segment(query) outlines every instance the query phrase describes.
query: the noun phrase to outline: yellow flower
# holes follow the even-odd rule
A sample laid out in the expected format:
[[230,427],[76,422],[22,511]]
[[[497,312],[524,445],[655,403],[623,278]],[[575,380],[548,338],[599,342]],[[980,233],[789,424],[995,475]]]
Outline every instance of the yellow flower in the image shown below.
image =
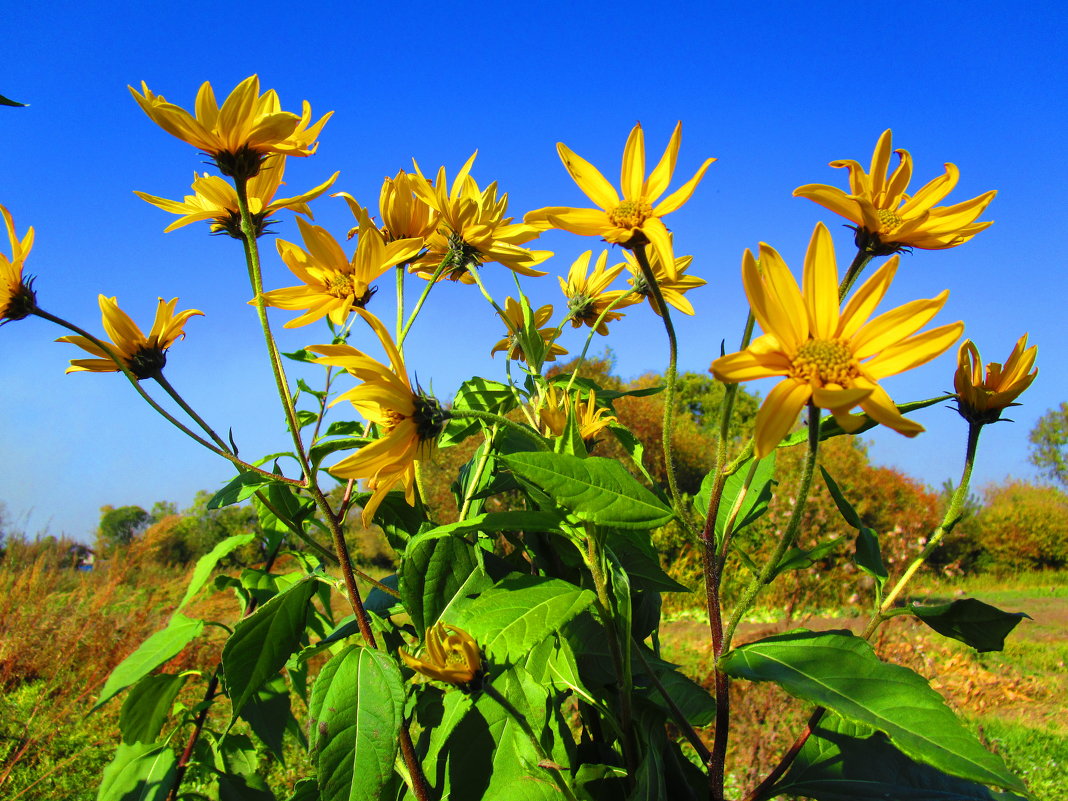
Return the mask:
[[[505,338],[496,343],[491,352],[491,356],[500,351],[505,351],[508,359],[529,361],[516,333],[524,330],[524,317],[522,305],[509,296],[506,300],[503,319],[509,332]],[[552,304],[547,304],[532,312],[533,324],[542,340],[547,344],[559,333],[556,328],[539,328],[549,320],[553,312]],[[553,361],[558,356],[569,352],[554,342],[548,349],[542,361]]]
[[128,87],[143,111],[164,130],[213,157],[217,165],[225,175],[246,179],[256,174],[264,157],[272,152],[294,156],[309,156],[316,150],[319,133],[333,112],[326,114],[313,124],[310,105],[304,100],[301,115],[283,111],[276,92],[272,89],[260,96],[258,75],[252,75],[235,87],[220,110],[210,83],[206,82],[201,86],[196,99],[195,116],[150,91],[143,81],[141,93]]
[[[693,261],[693,256],[672,257],[672,261],[674,265],[673,272],[669,274],[662,267],[658,253],[654,252],[650,253],[649,264],[665,302],[685,314],[694,316],[693,306],[683,295],[690,290],[706,285],[707,281],[698,277],[684,274]],[[663,315],[635,257],[627,252],[625,257],[629,263],[628,268],[633,276],[627,280],[640,296],[647,298],[650,306],[657,315]]]
[[23,279],[24,262],[30,251],[34,240],[34,227],[28,228],[24,237],[20,240],[16,232],[12,216],[7,208],[0,204],[0,213],[3,217],[11,248],[12,254],[10,259],[4,254],[0,252],[0,325],[10,321],[21,320],[31,314],[36,307],[36,298],[32,288],[33,278]]
[[[243,239],[237,193],[232,185],[221,177],[195,173],[192,186],[193,194],[185,196],[182,201],[170,200],[135,191],[140,198],[164,210],[181,216],[165,229],[165,233],[198,221],[209,221],[212,233],[226,233],[237,239]],[[261,236],[271,222],[270,216],[280,209],[286,208],[314,219],[307,203],[323,194],[339,176],[338,171],[326,181],[313,189],[294,197],[274,200],[274,196],[282,182],[286,156],[274,154],[266,158],[259,173],[247,182],[248,204],[256,236]]]
[[645,177],[645,152],[643,131],[639,123],[632,129],[624,150],[621,174],[622,199],[613,187],[594,166],[575,154],[562,143],[557,144],[558,152],[566,168],[579,187],[600,209],[582,209],[566,207],[548,207],[528,213],[523,220],[544,228],[557,228],[581,235],[601,236],[605,240],[630,249],[650,242],[660,257],[662,265],[674,265],[668,231],[661,218],[681,207],[690,197],[714,158],[708,158],[688,182],[658,203],[656,202],[668,187],[674,171],[681,139],[681,123],[679,121],[660,160],[649,176]]
[[478,677],[482,666],[480,650],[477,644],[469,634],[458,627],[439,622],[427,630],[425,640],[425,658],[421,659],[411,656],[400,648],[399,654],[407,666],[428,678],[456,685],[467,685]]
[[363,509],[362,519],[365,526],[371,525],[374,513],[390,490],[400,483],[410,506],[415,504],[415,462],[430,459],[436,451],[436,442],[445,422],[445,414],[436,400],[412,389],[401,355],[381,321],[360,307],[355,310],[368,322],[382,343],[390,362],[387,366],[348,345],[319,345],[308,349],[324,355],[316,362],[343,368],[363,383],[336,398],[335,403],[347,399],[368,420],[378,427],[382,436],[329,468],[332,474],[342,479],[366,479],[366,488],[374,492]]
[[910,437],[922,432],[923,427],[901,415],[878,380],[924,364],[947,350],[960,336],[964,324],[957,322],[916,334],[945,305],[948,290],[934,298],[913,301],[867,321],[889,287],[900,260],[895,255],[856,291],[843,309],[839,305],[837,267],[830,233],[822,223],[817,224],[806,254],[802,291],[777,251],[761,242],[759,264],[748,249],[743,258],[743,282],[755,317],[764,332],[745,350],[716,359],[710,368],[717,379],[731,383],[783,375],[784,379],[770,391],[757,413],[755,447],[758,458],[770,453],[788,432],[806,403],[830,410],[843,429],[854,432],[863,422],[863,416],[851,416],[848,411],[858,405],[873,420]]
[[607,291],[607,287],[617,278],[624,268],[622,263],[606,270],[608,251],[602,251],[592,273],[588,274],[592,251],[585,251],[571,266],[566,283],[562,277],[558,277],[561,288],[568,299],[568,310],[572,326],[578,328],[584,324],[592,328],[605,310],[614,303],[613,310],[606,315],[595,330],[600,334],[608,335],[607,323],[621,319],[624,315],[616,310],[642,301],[639,295],[630,294],[625,290]]
[[985,424],[997,421],[1005,408],[1016,405],[1015,400],[1031,384],[1038,373],[1037,369],[1032,370],[1037,354],[1037,346],[1027,347],[1028,334],[1024,334],[1018,341],[1004,365],[992,362],[986,365],[985,378],[979,353],[971,339],[962,343],[958,352],[958,368],[954,377],[954,382],[960,414],[971,422]]
[[794,191],[795,196],[808,198],[855,223],[857,235],[857,244],[877,256],[897,252],[904,248],[945,249],[964,243],[993,222],[974,223],[996,195],[996,191],[989,191],[973,199],[948,207],[935,206],[949,194],[958,182],[959,170],[954,164],[945,163],[945,174],[929,182],[913,195],[905,193],[912,175],[912,160],[907,150],[895,150],[899,157],[899,166],[890,174],[891,132],[888,128],[876,144],[869,174],[854,160],[831,161],[830,167],[846,167],[849,171],[851,194],[834,187],[820,184],[803,185]]
[[421,240],[405,239],[387,243],[381,233],[371,223],[361,227],[356,250],[350,261],[337,242],[323,227],[311,225],[298,217],[298,223],[306,249],[284,240],[277,240],[278,252],[288,267],[303,283],[297,286],[271,290],[262,294],[263,304],[289,310],[306,310],[303,315],[285,324],[286,328],[303,326],[327,316],[334,325],[342,325],[352,309],[364,307],[375,291],[371,284],[393,265],[408,260],[421,249]]
[[[166,351],[179,339],[185,337],[184,325],[193,316],[204,316],[199,310],[187,310],[174,314],[178,298],[166,302],[159,297],[154,323],[147,337],[128,315],[119,308],[116,297],[109,298],[101,294],[98,298],[102,314],[104,328],[110,338],[109,346],[139,380],[156,376],[166,364]],[[74,344],[98,358],[72,360],[66,372],[86,371],[99,372],[119,372],[119,368],[105,350],[95,342],[84,336],[68,335],[55,341]]]
[[447,279],[468,284],[475,283],[469,271],[489,262],[499,263],[520,274],[535,277],[547,274],[532,268],[551,256],[552,252],[531,250],[520,246],[540,236],[541,229],[531,225],[511,223],[513,218],[505,216],[507,209],[507,193],[498,198],[496,181],[481,191],[469,172],[477,155],[477,150],[463,166],[449,188],[444,167],[440,168],[433,183],[424,177],[416,164],[417,176],[411,178],[410,186],[416,197],[439,214],[435,229],[426,239],[427,252],[409,267],[409,271],[430,279],[444,260],[446,267],[439,280]]
[[617,419],[606,408],[597,406],[595,392],[591,390],[584,402],[576,393],[575,399],[564,393],[558,393],[556,386],[550,386],[543,396],[537,412],[544,436],[562,436],[569,415],[575,413],[581,438],[586,441],[591,439]]
[[[414,194],[414,187],[421,178],[400,170],[395,178],[385,177],[380,193],[380,210],[382,223],[380,229],[387,242],[405,238],[426,238],[436,229],[438,214]],[[345,199],[359,223],[365,211],[349,193],[340,192],[333,195]],[[349,238],[356,233],[357,227],[350,231]]]

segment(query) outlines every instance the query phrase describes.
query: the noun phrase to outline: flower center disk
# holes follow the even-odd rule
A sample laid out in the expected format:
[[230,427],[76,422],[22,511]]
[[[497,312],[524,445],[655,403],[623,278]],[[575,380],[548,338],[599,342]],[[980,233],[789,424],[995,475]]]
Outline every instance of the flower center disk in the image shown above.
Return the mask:
[[900,227],[903,221],[894,211],[887,209],[877,209],[876,214],[878,219],[883,233],[890,233]]
[[609,218],[612,223],[620,228],[631,229],[639,227],[652,215],[652,205],[641,201],[625,200],[609,213]]
[[809,382],[815,382],[821,385],[831,384],[844,385],[860,373],[849,347],[841,340],[811,339],[799,347],[793,359],[793,377]]

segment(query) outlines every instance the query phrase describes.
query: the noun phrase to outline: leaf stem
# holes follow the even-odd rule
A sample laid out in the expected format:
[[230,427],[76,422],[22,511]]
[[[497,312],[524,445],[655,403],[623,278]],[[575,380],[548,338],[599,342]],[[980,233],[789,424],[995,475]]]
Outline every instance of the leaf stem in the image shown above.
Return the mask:
[[502,426],[520,434],[536,445],[538,451],[546,451],[550,449],[544,438],[537,432],[505,417],[491,412],[471,409],[451,410],[448,413],[451,418],[462,419],[468,418],[488,421]]

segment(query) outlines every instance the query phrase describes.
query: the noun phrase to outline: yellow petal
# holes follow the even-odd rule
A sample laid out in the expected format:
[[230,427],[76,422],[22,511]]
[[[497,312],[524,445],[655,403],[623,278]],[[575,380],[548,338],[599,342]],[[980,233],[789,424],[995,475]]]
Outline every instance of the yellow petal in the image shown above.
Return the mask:
[[645,152],[643,131],[640,124],[635,125],[628,137],[623,156],[621,172],[621,189],[624,198],[636,200],[641,199],[645,175]]
[[812,336],[825,339],[834,338],[839,320],[838,277],[833,241],[830,233],[822,222],[816,225],[806,253],[803,277],[804,288],[803,295],[808,312]]
[[944,305],[949,293],[945,290],[934,298],[912,301],[880,315],[861,328],[853,338],[852,347],[856,358],[863,360],[912,335],[933,318]]
[[904,340],[888,347],[869,361],[864,363],[864,371],[875,379],[879,379],[906,371],[925,364],[948,350],[960,337],[964,329],[962,321],[935,328]]
[[557,150],[564,165],[573,179],[587,196],[596,204],[606,211],[613,209],[621,203],[619,196],[614,188],[594,166],[570,150],[562,143],[557,143]]
[[774,450],[795,424],[803,408],[812,396],[812,390],[807,384],[791,379],[786,379],[778,384],[771,390],[758,411],[755,426],[755,453],[757,458],[761,458]]
[[643,195],[647,203],[654,203],[667,188],[669,184],[674,171],[681,142],[681,121],[678,121],[663,155],[645,183]]
[[653,212],[657,216],[663,216],[676,210],[686,203],[693,193],[710,165],[718,159],[708,158],[689,181],[655,206]]

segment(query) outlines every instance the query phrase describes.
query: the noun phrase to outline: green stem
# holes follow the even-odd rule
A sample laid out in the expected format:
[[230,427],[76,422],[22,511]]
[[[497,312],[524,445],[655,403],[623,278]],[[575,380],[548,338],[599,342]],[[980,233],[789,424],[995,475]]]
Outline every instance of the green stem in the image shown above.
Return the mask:
[[492,426],[489,433],[485,435],[485,441],[482,455],[476,465],[474,474],[469,480],[458,519],[461,521],[465,520],[470,509],[475,489],[480,481],[492,452],[492,443],[498,431],[499,424],[495,422]]
[[691,525],[678,488],[673,455],[674,403],[677,374],[677,338],[668,308],[648,259],[644,244],[637,244],[632,249],[657,309],[663,321],[669,344],[669,360],[666,376],[665,402],[662,444],[668,485],[678,520],[692,534],[696,534]]
[[230,445],[221,438],[186,402],[163,375],[162,370],[152,377],[164,390],[201,428],[220,448],[228,452],[232,452]]
[[449,417],[459,419],[475,419],[488,421],[503,426],[520,434],[537,445],[537,450],[544,451],[550,450],[549,446],[543,437],[535,431],[498,414],[474,409],[466,409],[464,410],[449,410]]
[[[400,343],[404,320],[404,278],[406,270],[406,262],[395,266],[396,276],[396,308],[395,339]],[[398,343],[398,349],[403,357],[403,350]]]
[[550,774],[563,795],[569,801],[579,801],[567,781],[562,774],[562,768],[557,767],[545,751],[525,716],[488,682],[483,684],[483,691],[503,708],[513,719],[528,738],[538,757],[540,766]]
[[585,359],[594,335],[599,327],[610,312],[626,298],[636,293],[638,290],[631,289],[611,302],[600,314],[591,328],[582,351],[577,359],[573,368],[571,377],[566,388],[566,392],[570,392],[577,376]]
[[[400,350],[408,333],[433,287],[436,285],[449,262],[447,256],[438,266],[420,295],[407,321],[404,326],[400,331],[397,338],[397,345]],[[398,320],[400,316],[398,313]]]
[[873,255],[864,248],[860,248],[849,267],[846,274],[841,283],[839,289],[839,303],[843,300],[863,270],[872,259]]

